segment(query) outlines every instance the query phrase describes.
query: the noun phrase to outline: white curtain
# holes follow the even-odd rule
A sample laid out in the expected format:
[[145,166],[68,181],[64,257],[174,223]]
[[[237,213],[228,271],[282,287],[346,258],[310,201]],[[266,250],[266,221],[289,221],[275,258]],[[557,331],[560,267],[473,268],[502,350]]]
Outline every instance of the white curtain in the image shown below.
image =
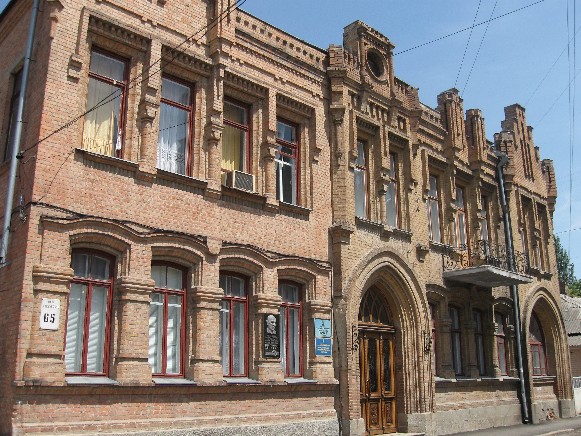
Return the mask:
[[180,338],[181,334],[181,327],[182,301],[182,297],[177,295],[168,295],[168,312],[166,346],[167,347],[166,354],[167,361],[166,368],[166,373],[176,374],[180,372],[181,351],[180,346],[181,342]]
[[189,112],[166,103],[161,103],[160,118],[158,145],[158,157],[157,164],[158,168],[171,172],[181,174],[186,174],[186,164],[189,129]]
[[93,286],[92,291],[91,306],[90,310],[88,340],[87,353],[87,372],[98,373],[103,373],[105,333],[108,288],[105,287]]
[[221,301],[220,318],[220,352],[222,363],[224,376],[229,374],[230,360],[229,349],[230,351],[230,339],[229,306],[229,301]]
[[86,301],[87,286],[79,283],[71,283],[71,288],[69,297],[69,301],[67,317],[67,324],[65,350],[65,364],[67,372],[81,372],[84,326],[84,316]]
[[149,355],[148,360],[152,368],[152,372],[155,374],[162,372],[162,351],[163,307],[163,295],[159,293],[153,293],[150,306],[149,325]]

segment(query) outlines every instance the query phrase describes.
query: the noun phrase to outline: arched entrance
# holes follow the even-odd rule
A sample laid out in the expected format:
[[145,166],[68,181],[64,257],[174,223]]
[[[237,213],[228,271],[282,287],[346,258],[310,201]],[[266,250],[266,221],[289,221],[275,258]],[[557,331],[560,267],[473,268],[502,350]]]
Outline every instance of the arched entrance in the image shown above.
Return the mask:
[[365,294],[361,302],[358,321],[360,385],[360,394],[361,414],[365,422],[365,435],[372,435],[396,432],[396,403],[394,370],[395,332],[385,303],[376,288],[372,287]]

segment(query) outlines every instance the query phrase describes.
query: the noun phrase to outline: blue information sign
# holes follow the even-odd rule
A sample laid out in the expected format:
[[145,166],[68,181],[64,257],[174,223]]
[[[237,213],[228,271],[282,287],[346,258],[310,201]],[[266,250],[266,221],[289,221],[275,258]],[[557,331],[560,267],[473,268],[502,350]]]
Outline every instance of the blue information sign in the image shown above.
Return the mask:
[[331,351],[332,347],[330,338],[326,339],[327,338],[315,338],[315,354],[318,356],[330,356],[332,355]]
[[327,319],[314,319],[315,329],[315,356],[332,356],[331,328],[331,320]]

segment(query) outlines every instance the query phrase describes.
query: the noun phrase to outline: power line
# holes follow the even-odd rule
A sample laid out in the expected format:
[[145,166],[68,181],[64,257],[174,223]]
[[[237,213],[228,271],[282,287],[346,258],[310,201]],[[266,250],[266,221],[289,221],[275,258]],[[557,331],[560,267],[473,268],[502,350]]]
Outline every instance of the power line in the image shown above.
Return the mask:
[[[545,75],[540,81],[532,93],[526,101],[524,105],[526,107],[532,98],[547,78],[552,70],[556,65],[564,53],[566,53],[569,45],[569,42],[563,49],[559,55],[549,69]],[[578,27],[574,35],[569,41],[570,42],[581,29],[581,26]]]
[[459,68],[457,74],[454,86],[455,89],[456,87],[463,64],[465,58],[470,42],[474,27],[475,27],[476,21],[479,11],[481,4],[481,0],[479,0],[479,1],[470,31],[470,32],[464,51]]
[[[399,55],[431,44],[461,33],[471,29],[471,26],[456,31],[441,37],[435,39],[401,51],[393,54],[395,55]],[[492,21],[494,21],[507,16],[531,7],[540,3],[544,2],[546,0],[538,0],[538,1],[498,16],[482,22],[475,24],[473,27],[478,27]]]
[[467,78],[461,93],[463,95],[469,81],[476,62],[478,58],[480,52],[485,38],[492,18],[496,8],[498,1],[499,0],[496,0],[491,13],[490,16],[489,20],[486,25],[486,27],[480,42],[476,55],[472,64]]
[[[182,42],[170,50],[174,52],[171,57],[165,64],[161,63],[163,59],[163,56],[158,59],[146,68],[143,71],[128,82],[127,91],[140,84],[145,80],[160,72],[164,68],[170,64],[175,60],[179,53],[183,53],[185,49],[181,49],[177,54],[176,51],[186,43],[191,43],[198,33],[204,31],[203,35],[212,28],[221,22],[229,14],[235,10],[239,9],[247,0],[237,0],[232,7],[228,8],[217,17],[211,23],[207,24],[182,41]],[[72,119],[60,127],[56,129],[30,146],[20,151],[21,155],[58,133],[69,128],[81,119],[93,111],[104,105],[109,103],[120,96],[118,89],[104,98],[88,110]],[[137,83],[134,83],[158,63],[161,62],[160,68],[146,76]]]
[[575,231],[581,230],[581,227],[576,227],[578,228],[574,228],[557,232],[553,233],[556,234],[569,233],[569,234]]
[[[544,119],[552,110],[557,102],[570,87],[571,84],[573,80],[572,78],[567,85],[559,95],[554,101],[549,108],[537,122],[536,124],[535,122],[535,127],[538,127],[540,124]],[[581,72],[581,67],[575,74],[574,78],[575,77]]]

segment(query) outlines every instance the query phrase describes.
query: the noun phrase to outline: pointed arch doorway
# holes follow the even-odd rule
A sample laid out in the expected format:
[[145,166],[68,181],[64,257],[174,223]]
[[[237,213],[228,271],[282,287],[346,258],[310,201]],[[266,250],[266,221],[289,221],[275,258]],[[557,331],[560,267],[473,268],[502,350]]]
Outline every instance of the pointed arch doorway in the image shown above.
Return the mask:
[[396,402],[394,360],[395,344],[394,340],[395,332],[385,302],[376,288],[372,287],[365,294],[360,304],[358,325],[359,349],[360,393],[361,414],[365,422],[366,435],[375,435],[396,432]]

